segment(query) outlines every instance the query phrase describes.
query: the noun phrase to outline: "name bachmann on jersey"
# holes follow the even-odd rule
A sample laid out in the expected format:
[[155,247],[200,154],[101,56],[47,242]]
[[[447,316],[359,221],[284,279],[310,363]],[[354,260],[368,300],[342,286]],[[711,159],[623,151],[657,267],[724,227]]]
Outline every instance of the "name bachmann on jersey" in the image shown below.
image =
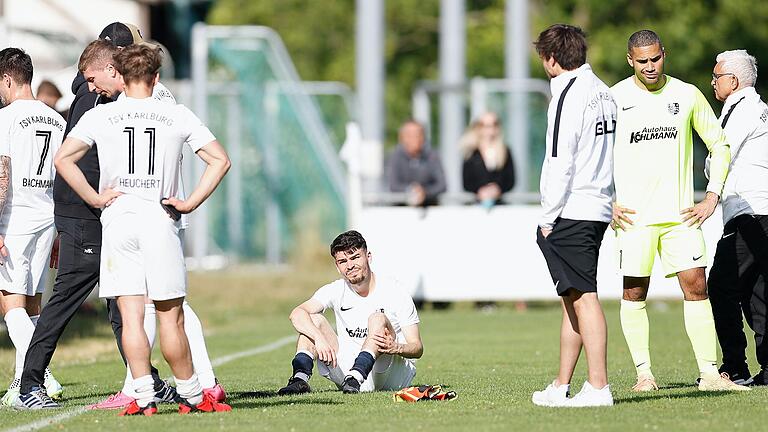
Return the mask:
[[659,127],[645,128],[641,131],[632,132],[630,136],[630,143],[638,143],[645,140],[672,139],[677,139],[678,133],[678,127],[672,126],[670,127]]
[[53,187],[53,180],[48,180],[29,178],[23,178],[22,183],[22,187],[37,188],[41,188],[45,189]]

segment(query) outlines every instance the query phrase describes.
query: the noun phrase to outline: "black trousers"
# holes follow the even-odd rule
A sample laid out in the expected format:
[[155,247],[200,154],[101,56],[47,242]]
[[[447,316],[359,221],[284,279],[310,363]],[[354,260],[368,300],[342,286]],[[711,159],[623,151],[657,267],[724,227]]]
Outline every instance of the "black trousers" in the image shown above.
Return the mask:
[[741,215],[731,220],[725,225],[723,236],[718,243],[713,265],[709,275],[708,290],[713,311],[718,338],[723,354],[723,365],[736,370],[745,366],[747,341],[743,330],[742,312],[750,328],[755,332],[756,359],[763,369],[768,369],[768,341],[766,337],[768,326],[766,319],[766,296],[768,289],[768,215]]
[[[97,220],[81,219],[55,216],[55,224],[60,235],[59,258],[59,266],[51,298],[42,310],[26,355],[21,384],[21,393],[29,393],[33,386],[42,386],[44,380],[44,371],[49,364],[63,331],[79,308],[89,295],[99,280],[101,237],[101,223]],[[122,347],[122,319],[115,300],[107,300],[108,316],[124,363],[126,362]],[[153,375],[158,382],[157,370],[153,368]]]

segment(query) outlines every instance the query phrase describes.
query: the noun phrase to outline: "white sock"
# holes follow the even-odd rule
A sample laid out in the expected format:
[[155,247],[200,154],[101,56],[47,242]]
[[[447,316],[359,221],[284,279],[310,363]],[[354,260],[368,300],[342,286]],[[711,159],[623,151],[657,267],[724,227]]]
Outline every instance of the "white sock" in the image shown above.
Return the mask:
[[188,380],[184,380],[174,377],[176,385],[176,390],[179,396],[187,400],[190,404],[195,405],[199,404],[203,398],[201,385],[196,374],[193,374]]
[[33,325],[36,327],[40,316],[39,314],[37,315],[29,316],[30,319]]
[[[154,304],[145,304],[144,318],[143,325],[146,334],[149,342],[150,350],[152,350],[156,336],[156,330],[157,326],[156,317],[156,309]],[[132,375],[129,367],[126,367],[126,375],[123,388],[121,392],[127,396],[138,399],[138,395],[135,393]]]
[[213,388],[216,384],[216,378],[208,355],[204,337],[202,325],[197,315],[185,300],[183,304],[185,330],[189,343],[194,369],[202,388]]
[[20,379],[22,375],[26,353],[35,329],[33,324],[24,308],[14,308],[7,312],[5,316],[5,320],[9,336],[16,349],[16,359],[14,379]]
[[154,381],[151,375],[145,375],[132,381],[133,383],[133,392],[138,397],[135,397],[139,406],[142,407],[146,407],[149,403],[154,401],[154,397],[155,393],[154,388]]
[[349,373],[349,375],[356,379],[361,385],[365,380],[360,372],[356,370],[351,370]]

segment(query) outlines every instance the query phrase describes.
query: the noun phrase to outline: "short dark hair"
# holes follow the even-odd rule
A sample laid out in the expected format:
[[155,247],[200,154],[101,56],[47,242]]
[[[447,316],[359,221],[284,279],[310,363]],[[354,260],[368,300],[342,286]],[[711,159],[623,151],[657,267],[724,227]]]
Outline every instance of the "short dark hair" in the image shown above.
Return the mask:
[[109,41],[101,39],[96,39],[87,45],[80,57],[78,64],[78,68],[80,72],[85,72],[85,70],[97,63],[105,65],[113,63],[113,56],[119,49]]
[[353,230],[349,230],[337,236],[330,245],[330,255],[335,258],[335,255],[339,252],[346,252],[356,250],[367,250],[367,243],[361,234],[357,231]]
[[150,85],[162,66],[162,56],[159,49],[144,45],[134,44],[119,50],[114,56],[114,65],[116,69],[123,77],[125,84],[140,81]]
[[19,48],[6,48],[0,51],[0,75],[8,75],[19,84],[30,84],[33,76],[33,66],[31,58],[25,51]]
[[569,70],[573,70],[578,68],[586,63],[587,49],[586,35],[582,29],[575,26],[564,24],[554,24],[549,27],[540,33],[538,39],[533,43],[539,56],[546,60],[553,58],[564,69]]
[[663,45],[660,38],[658,34],[651,30],[645,29],[636,32],[632,34],[628,40],[628,52],[631,52],[632,48],[644,47],[653,45],[657,44],[663,48]]

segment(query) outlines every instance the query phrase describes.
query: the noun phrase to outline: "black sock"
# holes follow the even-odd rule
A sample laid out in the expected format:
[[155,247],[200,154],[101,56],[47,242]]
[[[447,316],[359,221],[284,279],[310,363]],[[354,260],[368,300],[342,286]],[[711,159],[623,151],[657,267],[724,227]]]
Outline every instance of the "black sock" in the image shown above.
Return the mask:
[[361,375],[364,381],[373,368],[375,361],[374,357],[370,353],[366,351],[361,351],[357,357],[351,370],[358,371]]
[[297,376],[307,382],[312,373],[314,363],[312,357],[303,352],[297,353],[292,361],[293,373],[293,377],[297,377]]

